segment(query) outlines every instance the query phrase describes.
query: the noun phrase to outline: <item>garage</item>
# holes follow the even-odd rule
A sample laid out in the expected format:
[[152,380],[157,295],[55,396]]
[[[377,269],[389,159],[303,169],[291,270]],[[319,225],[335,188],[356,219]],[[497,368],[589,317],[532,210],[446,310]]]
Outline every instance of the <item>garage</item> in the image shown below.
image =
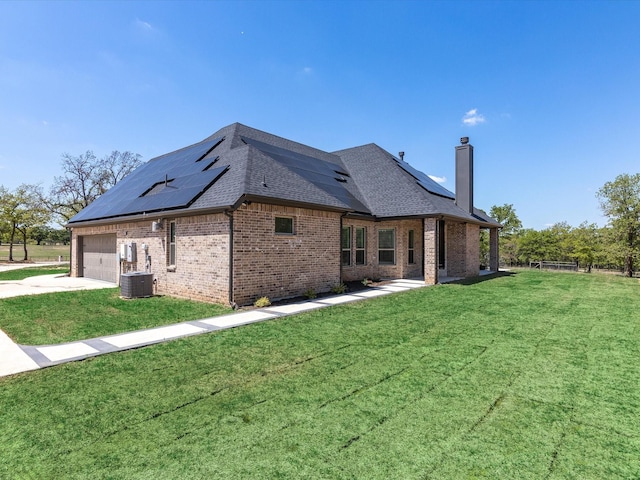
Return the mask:
[[117,243],[115,234],[107,234],[105,235],[82,236],[82,276],[89,278],[117,283]]

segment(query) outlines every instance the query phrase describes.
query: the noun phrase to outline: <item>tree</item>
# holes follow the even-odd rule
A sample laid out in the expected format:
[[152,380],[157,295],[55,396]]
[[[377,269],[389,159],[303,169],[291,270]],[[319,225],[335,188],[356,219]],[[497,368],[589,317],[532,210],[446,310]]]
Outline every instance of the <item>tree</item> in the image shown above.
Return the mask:
[[614,181],[606,183],[597,193],[602,211],[609,219],[609,223],[615,235],[617,251],[624,261],[624,270],[627,276],[633,276],[634,263],[640,255],[640,174],[631,175],[623,174],[616,177]]
[[50,220],[50,215],[48,211],[40,201],[41,193],[37,186],[23,184],[18,187],[15,192],[11,192],[3,187],[0,187],[0,217],[3,223],[9,226],[9,261],[13,261],[13,246],[16,241],[16,237],[19,233],[22,238],[24,256],[23,260],[28,260],[27,239],[28,233],[28,229],[39,226],[44,226]]
[[547,260],[563,261],[570,261],[574,258],[572,254],[574,247],[571,236],[572,228],[567,222],[560,222],[548,227],[548,243]]
[[592,267],[595,261],[601,258],[601,237],[600,230],[596,224],[589,224],[585,221],[576,228],[572,229],[570,235],[573,248],[573,257],[586,269],[587,273],[591,273]]
[[501,235],[509,236],[518,233],[522,227],[522,223],[518,217],[512,204],[505,204],[501,206],[495,205],[491,207],[489,215],[503,225],[501,232]]
[[51,227],[45,225],[41,226],[37,226],[30,229],[29,234],[29,238],[36,241],[37,245],[41,245],[41,244],[49,239],[53,230]]
[[503,225],[499,235],[499,250],[501,263],[511,265],[517,261],[517,237],[522,228],[522,224],[516,213],[512,204],[505,204],[501,206],[495,205],[491,207],[489,215]]
[[91,203],[97,198],[120,181],[142,163],[141,156],[127,151],[123,152],[115,151],[99,160],[92,151],[88,151],[78,156],[73,156],[66,153],[62,155],[62,163],[63,175],[55,177],[48,197],[43,198],[51,212],[59,217],[65,223],[73,216]]

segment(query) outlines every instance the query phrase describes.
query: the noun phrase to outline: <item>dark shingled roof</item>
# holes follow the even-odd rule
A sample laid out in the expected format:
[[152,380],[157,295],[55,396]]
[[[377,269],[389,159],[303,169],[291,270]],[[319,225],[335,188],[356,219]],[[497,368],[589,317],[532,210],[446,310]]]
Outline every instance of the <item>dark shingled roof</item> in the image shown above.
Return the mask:
[[234,208],[244,200],[255,200],[328,209],[380,218],[403,217],[447,216],[487,226],[500,225],[478,209],[471,215],[456,205],[453,194],[404,162],[374,144],[366,145],[330,153],[236,123],[221,129],[203,141],[148,161],[71,219],[69,225],[109,220],[118,221],[128,217],[165,212],[214,211]]

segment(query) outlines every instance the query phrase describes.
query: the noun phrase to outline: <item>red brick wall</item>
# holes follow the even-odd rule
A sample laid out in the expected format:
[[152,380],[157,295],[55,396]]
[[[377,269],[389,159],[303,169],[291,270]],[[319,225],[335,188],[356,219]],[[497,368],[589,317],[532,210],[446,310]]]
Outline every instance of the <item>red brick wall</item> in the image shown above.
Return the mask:
[[[240,305],[253,303],[259,297],[266,296],[273,300],[301,295],[311,288],[317,293],[329,291],[333,286],[340,283],[340,213],[255,203],[242,207],[234,212],[234,244],[233,263],[234,301]],[[294,235],[275,234],[275,217],[293,217],[294,227]]]
[[446,233],[446,260],[447,276],[454,277],[471,277],[479,275],[480,262],[479,257],[479,226],[468,223],[460,223],[449,221],[445,221]]

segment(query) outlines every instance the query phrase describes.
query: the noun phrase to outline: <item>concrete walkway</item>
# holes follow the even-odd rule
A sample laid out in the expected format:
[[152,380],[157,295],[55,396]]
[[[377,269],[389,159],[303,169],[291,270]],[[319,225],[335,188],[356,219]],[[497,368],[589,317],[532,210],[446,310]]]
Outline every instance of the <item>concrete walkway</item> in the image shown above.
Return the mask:
[[0,377],[87,358],[109,353],[137,348],[178,338],[201,334],[258,322],[270,320],[320,308],[352,302],[417,288],[425,287],[424,281],[399,279],[382,286],[352,293],[325,297],[315,300],[251,310],[210,318],[186,322],[149,329],[54,345],[30,346],[18,345],[14,343],[0,329]]

